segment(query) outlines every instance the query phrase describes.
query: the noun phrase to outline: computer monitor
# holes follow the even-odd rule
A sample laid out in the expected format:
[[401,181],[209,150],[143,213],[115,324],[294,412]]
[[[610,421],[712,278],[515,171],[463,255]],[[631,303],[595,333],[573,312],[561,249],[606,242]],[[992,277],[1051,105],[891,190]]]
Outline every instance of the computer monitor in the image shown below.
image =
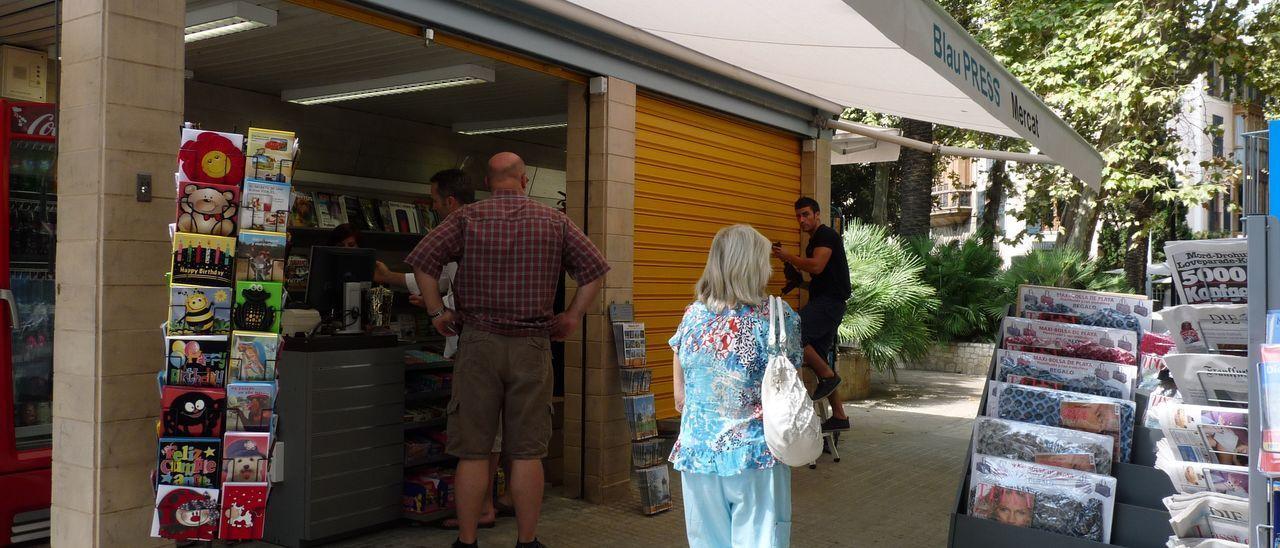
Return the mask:
[[343,304],[343,296],[344,284],[348,282],[372,282],[376,259],[375,250],[366,248],[315,246],[311,248],[311,263],[306,295],[308,305],[318,311],[325,320],[331,320],[340,316],[339,312]]

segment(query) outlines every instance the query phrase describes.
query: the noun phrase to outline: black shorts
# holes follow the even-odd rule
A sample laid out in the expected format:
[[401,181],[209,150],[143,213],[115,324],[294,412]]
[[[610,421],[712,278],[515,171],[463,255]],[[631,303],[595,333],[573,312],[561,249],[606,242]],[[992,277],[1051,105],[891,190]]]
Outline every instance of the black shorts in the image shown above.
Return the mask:
[[810,300],[800,311],[802,344],[811,346],[821,356],[826,359],[836,339],[838,328],[844,316],[846,303],[843,299],[833,298],[819,298]]

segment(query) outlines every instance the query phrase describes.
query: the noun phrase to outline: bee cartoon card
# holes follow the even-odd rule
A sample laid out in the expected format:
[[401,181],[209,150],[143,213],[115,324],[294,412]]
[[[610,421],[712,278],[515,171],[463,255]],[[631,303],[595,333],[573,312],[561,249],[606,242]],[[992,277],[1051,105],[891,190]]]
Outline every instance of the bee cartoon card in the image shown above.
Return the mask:
[[169,320],[167,326],[168,335],[228,335],[231,331],[232,323],[231,319],[232,289],[223,287],[202,287],[175,284],[170,286],[171,299]]

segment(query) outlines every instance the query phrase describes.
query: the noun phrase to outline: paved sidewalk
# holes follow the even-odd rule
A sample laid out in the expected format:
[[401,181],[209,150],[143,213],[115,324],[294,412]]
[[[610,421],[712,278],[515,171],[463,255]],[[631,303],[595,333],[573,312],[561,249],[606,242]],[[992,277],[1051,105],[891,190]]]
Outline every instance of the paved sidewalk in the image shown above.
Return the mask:
[[[875,392],[870,400],[848,404],[846,408],[853,421],[853,429],[843,435],[840,444],[842,463],[833,463],[825,455],[816,469],[796,468],[793,474],[793,547],[945,547],[949,515],[955,499],[982,384],[980,377],[918,371],[899,371],[898,384],[888,384],[878,375],[874,382]],[[651,518],[639,515],[637,500],[597,506],[549,492],[541,522],[540,539],[552,548],[617,546],[660,547],[685,546],[685,529],[680,500],[678,474],[672,473],[676,509]],[[334,544],[344,548],[367,548],[393,546],[448,547],[456,534],[429,526],[405,525]],[[515,519],[504,517],[496,528],[480,531],[480,544],[486,548],[515,546]]]

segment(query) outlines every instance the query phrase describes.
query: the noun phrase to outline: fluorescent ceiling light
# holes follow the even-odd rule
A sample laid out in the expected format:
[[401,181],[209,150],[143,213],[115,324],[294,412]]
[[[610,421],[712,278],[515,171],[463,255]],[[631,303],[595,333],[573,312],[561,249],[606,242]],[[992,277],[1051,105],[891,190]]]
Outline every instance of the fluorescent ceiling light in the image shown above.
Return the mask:
[[519,119],[501,120],[479,122],[457,123],[453,125],[453,131],[466,135],[480,135],[567,127],[567,115],[552,115]]
[[493,69],[471,64],[465,64],[442,68],[372,79],[283,91],[281,97],[286,101],[306,105],[311,105],[389,95],[416,92],[490,82],[496,81]]
[[243,1],[235,0],[197,9],[187,13],[184,41],[188,43],[267,26],[275,26],[277,22],[277,11]]

